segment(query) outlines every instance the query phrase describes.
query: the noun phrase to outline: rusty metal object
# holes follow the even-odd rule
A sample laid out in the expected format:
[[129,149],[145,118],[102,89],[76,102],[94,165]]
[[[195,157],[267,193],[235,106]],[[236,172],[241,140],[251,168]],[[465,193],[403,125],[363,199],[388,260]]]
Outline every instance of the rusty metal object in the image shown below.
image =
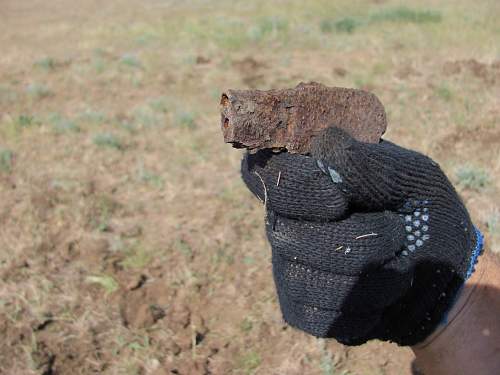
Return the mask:
[[381,135],[385,132],[387,125],[384,107],[375,95],[361,90],[335,87],[331,88],[317,83],[300,83],[297,87],[290,89],[262,91],[258,90],[229,90],[222,94],[221,103],[221,125],[225,141],[238,148],[257,149],[269,148],[282,149],[286,148],[288,152],[308,154],[311,138],[320,130],[333,125],[343,129],[360,141],[375,143],[379,142]]

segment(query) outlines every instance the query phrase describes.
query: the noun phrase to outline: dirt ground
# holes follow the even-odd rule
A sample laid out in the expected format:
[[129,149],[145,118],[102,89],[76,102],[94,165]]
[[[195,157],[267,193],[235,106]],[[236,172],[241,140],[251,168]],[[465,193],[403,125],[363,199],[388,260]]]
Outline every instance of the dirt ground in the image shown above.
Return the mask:
[[457,187],[476,222],[487,236],[488,251],[500,251],[500,44],[500,6],[497,0],[470,1],[419,1],[402,8],[397,1],[305,1],[154,0],[134,1],[2,0],[0,12],[0,375],[113,374],[321,374],[326,375],[411,374],[411,350],[375,341],[360,347],[345,347],[333,341],[314,339],[283,324],[272,281],[269,249],[263,230],[263,208],[246,190],[239,176],[240,152],[223,143],[219,127],[218,98],[224,88],[281,88],[312,80],[331,85],[364,88],[377,94],[386,107],[390,126],[386,138],[428,154],[438,161]]

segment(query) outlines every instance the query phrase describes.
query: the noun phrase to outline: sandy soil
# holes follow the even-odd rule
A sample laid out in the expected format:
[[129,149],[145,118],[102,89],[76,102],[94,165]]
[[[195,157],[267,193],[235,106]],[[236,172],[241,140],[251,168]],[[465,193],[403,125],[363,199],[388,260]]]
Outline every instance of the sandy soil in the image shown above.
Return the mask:
[[[500,249],[500,102],[500,70],[497,22],[500,12],[496,1],[479,1],[471,14],[466,1],[416,2],[412,8],[439,13],[442,18],[419,21],[394,18],[396,2],[315,2],[308,5],[299,1],[256,2],[170,1],[20,1],[6,0],[0,9],[0,286],[0,375],[104,374],[411,374],[411,350],[380,341],[349,349],[333,341],[318,340],[290,328],[282,321],[272,281],[269,248],[263,232],[263,208],[243,187],[238,170],[241,153],[222,143],[218,114],[218,99],[223,88],[255,88],[290,87],[301,81],[317,80],[330,85],[365,88],[375,92],[386,106],[389,119],[388,138],[434,157],[456,184],[476,223],[486,233],[489,250]],[[351,16],[352,30],[328,24]]]

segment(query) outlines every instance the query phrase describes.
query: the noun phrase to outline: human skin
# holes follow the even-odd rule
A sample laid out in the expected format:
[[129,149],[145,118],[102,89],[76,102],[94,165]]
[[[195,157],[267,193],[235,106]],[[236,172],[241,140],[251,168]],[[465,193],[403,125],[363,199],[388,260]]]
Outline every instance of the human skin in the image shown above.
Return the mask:
[[479,258],[475,272],[466,283],[457,300],[444,323],[422,343],[411,347],[416,357],[416,365],[426,375],[463,375],[489,375],[500,374],[500,261],[493,255],[486,253]]

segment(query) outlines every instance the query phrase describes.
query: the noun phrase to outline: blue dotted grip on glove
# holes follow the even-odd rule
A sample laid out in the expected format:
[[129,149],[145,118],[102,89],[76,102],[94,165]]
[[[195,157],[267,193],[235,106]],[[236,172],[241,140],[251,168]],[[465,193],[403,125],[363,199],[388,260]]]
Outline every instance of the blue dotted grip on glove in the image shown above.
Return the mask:
[[474,226],[475,231],[476,235],[476,245],[472,253],[469,266],[467,271],[465,280],[469,279],[475,270],[475,265],[476,265],[478,261],[478,257],[483,253],[484,237],[483,235],[478,228]]

